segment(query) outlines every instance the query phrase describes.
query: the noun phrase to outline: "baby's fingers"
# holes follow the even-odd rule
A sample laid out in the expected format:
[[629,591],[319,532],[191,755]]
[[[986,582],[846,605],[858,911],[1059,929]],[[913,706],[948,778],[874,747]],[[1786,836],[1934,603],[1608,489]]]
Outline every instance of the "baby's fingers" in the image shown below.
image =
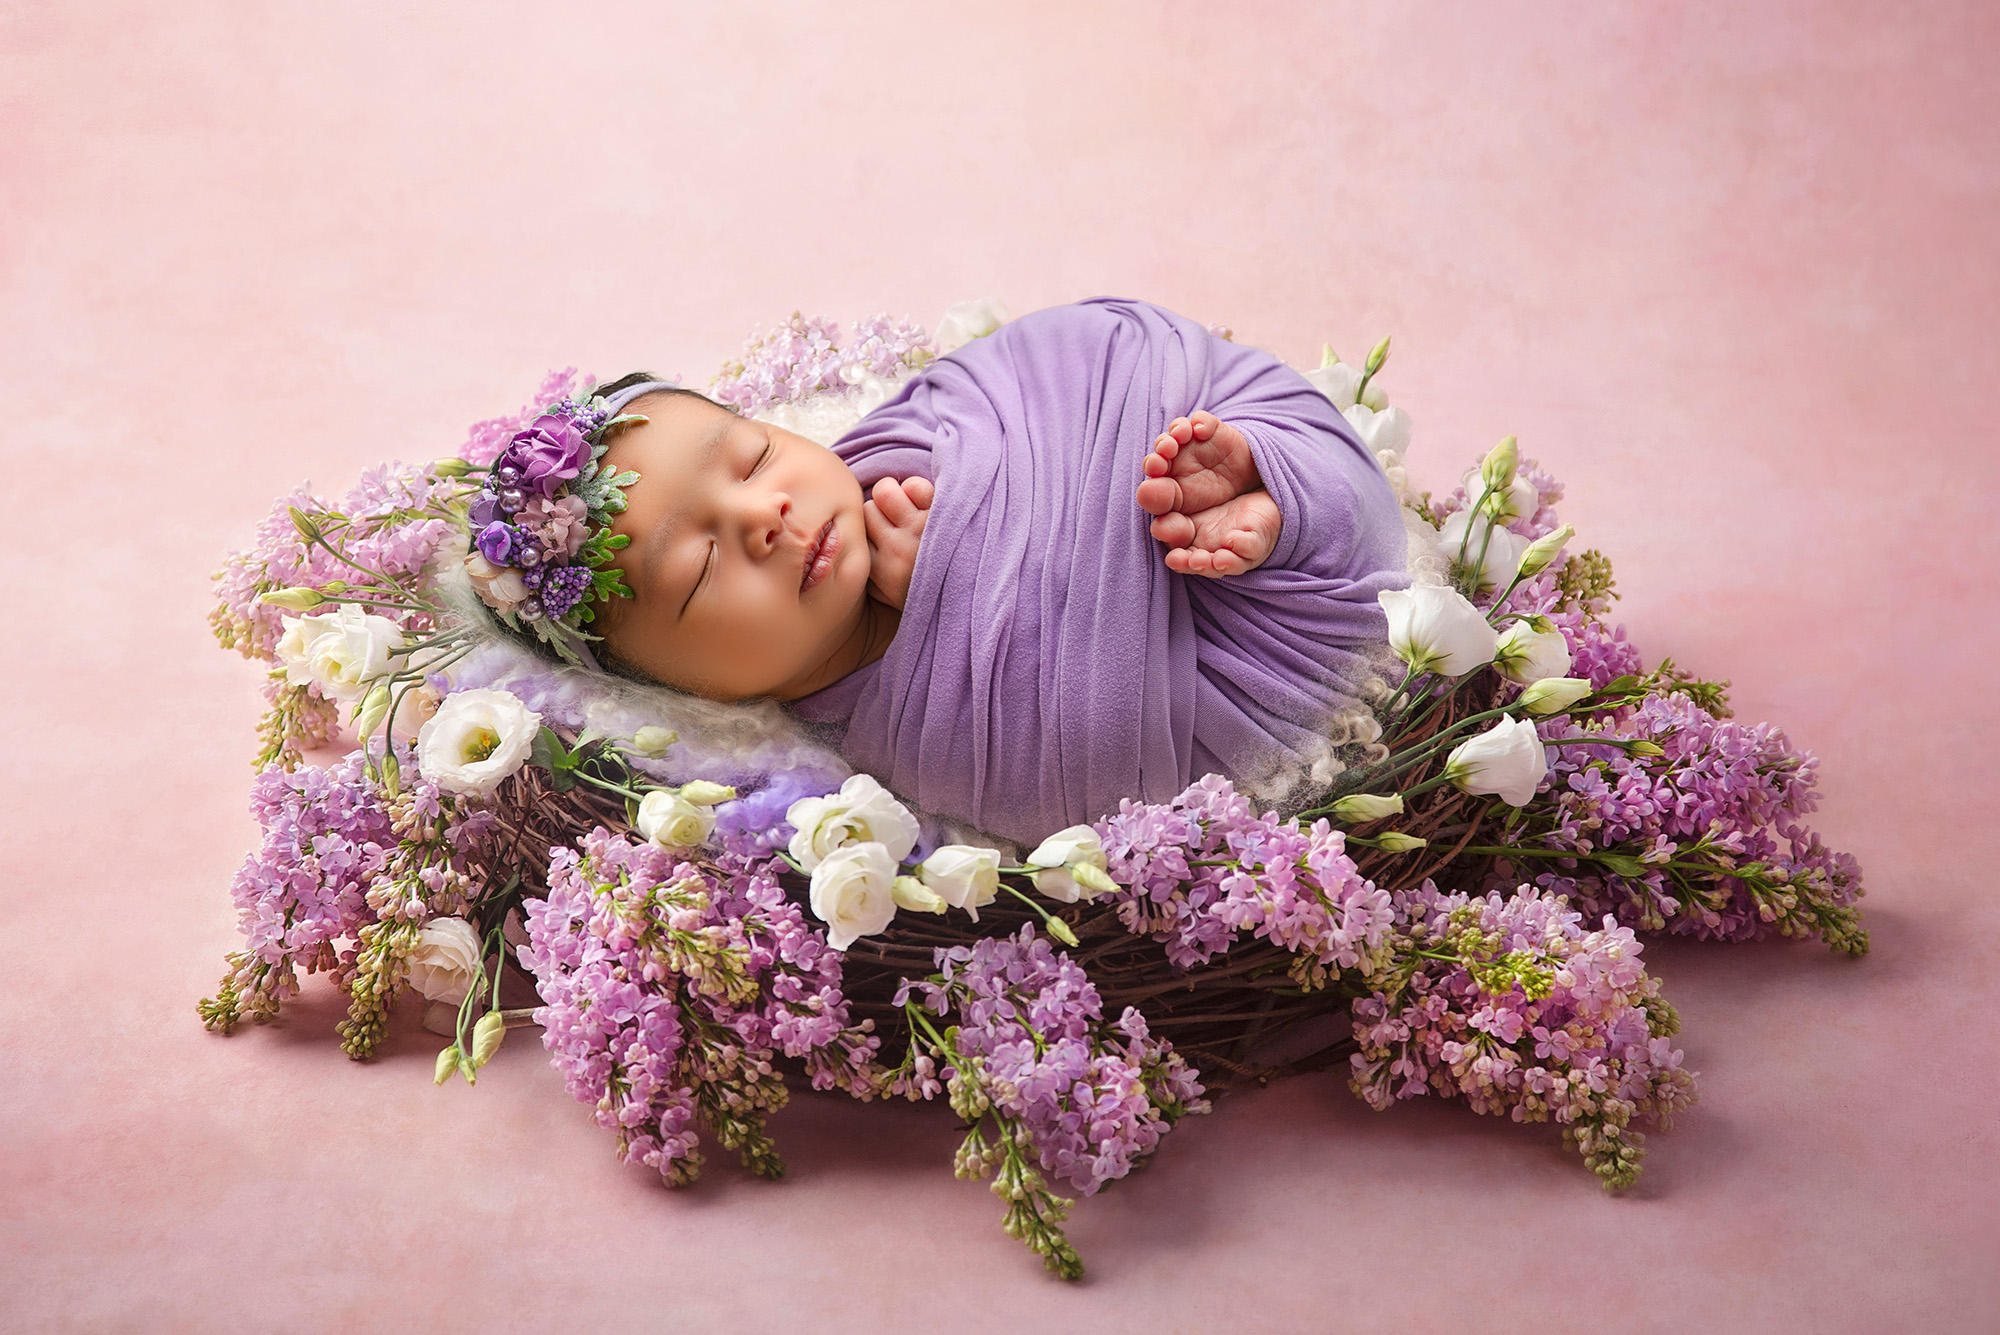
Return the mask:
[[899,527],[909,522],[918,512],[918,508],[909,497],[902,483],[894,479],[885,478],[877,482],[872,489],[872,504],[879,510],[881,517],[891,525]]
[[929,510],[935,497],[935,487],[930,479],[919,476],[913,476],[902,481],[901,486],[903,492],[917,510]]

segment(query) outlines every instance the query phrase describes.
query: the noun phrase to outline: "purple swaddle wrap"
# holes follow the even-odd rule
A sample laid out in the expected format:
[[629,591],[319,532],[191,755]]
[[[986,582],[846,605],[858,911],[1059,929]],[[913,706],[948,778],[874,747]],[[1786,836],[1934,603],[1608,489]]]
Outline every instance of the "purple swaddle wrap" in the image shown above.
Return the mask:
[[[923,808],[1028,842],[1115,809],[1121,797],[1164,802],[1202,773],[1263,774],[1311,753],[1372,666],[1365,651],[1386,635],[1377,593],[1406,585],[1404,531],[1390,485],[1337,410],[1300,375],[1263,352],[1222,341],[1194,322],[1142,302],[1105,298],[1032,313],[938,361],[833,447],[866,487],[885,477],[929,476],[936,486],[901,622],[885,657],[793,706],[805,720],[840,726],[842,754]],[[1273,555],[1254,572],[1217,581],[1171,573],[1134,497],[1151,444],[1172,419],[1203,408],[1244,432],[1283,521]]]

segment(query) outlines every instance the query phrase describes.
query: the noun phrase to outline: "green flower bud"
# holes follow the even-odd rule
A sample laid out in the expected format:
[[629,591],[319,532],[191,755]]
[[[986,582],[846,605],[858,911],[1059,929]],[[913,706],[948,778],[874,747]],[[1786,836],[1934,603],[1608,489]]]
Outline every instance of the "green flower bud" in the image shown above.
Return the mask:
[[1114,893],[1120,888],[1106,870],[1090,862],[1079,862],[1069,867],[1070,873],[1077,883],[1092,895]]
[[385,684],[377,684],[369,690],[354,715],[353,726],[358,737],[364,738],[372,734],[380,725],[389,712],[391,697],[389,687]]
[[469,1055],[460,1051],[457,1055],[457,1065],[460,1073],[468,1083],[476,1085],[476,1066]]
[[1486,486],[1495,491],[1504,492],[1514,481],[1518,463],[1517,438],[1511,435],[1504,438],[1488,452],[1481,464],[1481,477]]
[[737,798],[737,790],[733,787],[704,780],[694,780],[681,787],[680,794],[683,799],[696,806],[708,807]]
[[1390,347],[1391,338],[1386,335],[1370,352],[1365,362],[1364,369],[1371,376],[1378,371],[1384,363]]
[[434,1084],[440,1086],[445,1083],[458,1068],[459,1051],[456,1044],[441,1051],[437,1059],[434,1075]]
[[1428,847],[1427,839],[1392,831],[1379,836],[1376,845],[1385,851],[1394,852],[1403,852]]
[[1371,794],[1354,794],[1340,799],[1333,804],[1332,813],[1340,819],[1352,823],[1362,823],[1400,814],[1405,810],[1403,798],[1400,794],[1385,797]]
[[475,1067],[483,1067],[499,1049],[504,1040],[506,1028],[504,1019],[500,1011],[488,1011],[476,1024],[473,1031],[472,1061]]
[[1045,921],[1046,928],[1051,936],[1064,945],[1075,948],[1079,943],[1073,931],[1066,922],[1059,918],[1052,916]]
[[1629,855],[1610,853],[1599,853],[1594,859],[1607,869],[1620,876],[1630,879],[1643,878],[1648,868],[1640,859]]
[[1663,756],[1665,752],[1661,747],[1650,741],[1641,740],[1630,743],[1627,749],[1630,754],[1651,757]]
[[1542,716],[1561,712],[1593,693],[1593,683],[1587,679],[1567,677],[1550,677],[1538,680],[1529,685],[1517,700],[1517,704],[1530,714]]
[[303,586],[294,586],[279,590],[271,591],[260,596],[259,601],[264,604],[292,611],[305,612],[327,601],[318,590]]
[[1520,577],[1525,580],[1539,574],[1550,565],[1570,538],[1574,536],[1573,526],[1565,524],[1558,529],[1534,541],[1523,553],[1519,566]]
[[470,472],[471,466],[466,460],[454,457],[448,457],[433,461],[428,470],[435,476],[447,478],[463,477]]
[[1322,353],[1322,360],[1320,364],[1320,370],[1337,364],[1339,360],[1337,354],[1330,343],[1324,343]]
[[658,726],[647,726],[639,729],[632,738],[634,749],[644,756],[656,759],[661,758],[669,748],[678,741],[678,734],[676,730]]
[[288,513],[296,529],[300,535],[309,541],[316,539],[320,536],[321,531],[317,523],[298,507],[288,507]]

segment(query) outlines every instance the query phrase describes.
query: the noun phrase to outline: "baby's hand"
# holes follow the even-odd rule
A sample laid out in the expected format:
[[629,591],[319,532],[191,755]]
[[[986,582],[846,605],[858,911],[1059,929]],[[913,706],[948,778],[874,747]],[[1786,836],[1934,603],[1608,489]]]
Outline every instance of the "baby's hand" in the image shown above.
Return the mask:
[[870,499],[864,503],[865,530],[872,557],[869,590],[878,601],[900,610],[905,604],[918,546],[936,490],[931,481],[920,476],[901,480],[883,479],[874,485]]

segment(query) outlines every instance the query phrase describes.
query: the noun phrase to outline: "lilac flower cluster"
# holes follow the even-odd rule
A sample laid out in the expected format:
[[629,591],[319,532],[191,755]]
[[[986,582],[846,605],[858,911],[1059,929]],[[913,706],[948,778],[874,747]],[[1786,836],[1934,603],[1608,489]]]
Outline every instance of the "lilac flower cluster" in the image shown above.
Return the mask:
[[214,999],[203,1003],[202,1014],[209,1027],[226,1032],[243,1016],[270,1019],[285,998],[296,993],[298,966],[312,972],[339,967],[336,940],[352,937],[375,916],[368,903],[369,890],[387,866],[398,839],[377,785],[366,773],[358,753],[327,769],[306,767],[290,772],[274,767],[259,774],[253,786],[251,809],[262,829],[260,848],[242,864],[231,887],[245,948],[229,957],[230,970]]
[[[1800,820],[1817,807],[1815,756],[1796,750],[1776,727],[1715,718],[1686,695],[1665,692],[1588,727],[1564,719],[1541,725],[1550,748],[1553,801],[1534,808],[1516,842],[1538,884],[1566,895],[1590,915],[1609,913],[1637,927],[1724,940],[1746,940],[1770,933],[1819,936],[1837,948],[1859,953],[1866,945],[1853,905],[1861,893],[1861,871],[1852,856],[1828,849]],[[1644,740],[1661,750],[1659,755],[1635,754],[1628,746],[1595,746],[1575,740],[1599,736],[1616,741]]]
[[599,828],[576,849],[558,849],[550,867],[548,898],[527,904],[528,944],[519,954],[538,981],[544,1039],[574,1098],[595,1106],[598,1123],[618,1132],[621,1157],[643,1163],[677,1185],[699,1174],[698,1126],[704,1124],[754,1171],[774,1177],[783,1170],[763,1120],[786,1100],[786,1086],[771,1064],[777,1053],[804,1059],[814,1086],[872,1095],[877,1040],[868,1022],[852,1024],[840,987],[840,959],[785,898],[769,862],[702,866]]
[[712,397],[750,417],[778,403],[796,402],[824,392],[845,392],[865,375],[890,376],[902,368],[921,366],[933,356],[929,335],[921,326],[881,314],[857,321],[852,342],[843,348],[839,323],[822,317],[807,317],[797,312],[770,332],[754,334],[746,343],[742,357],[725,365],[710,384]]
[[1167,958],[1176,968],[1193,968],[1226,951],[1245,929],[1296,954],[1295,975],[1304,987],[1324,986],[1332,970],[1367,968],[1386,943],[1392,924],[1389,896],[1360,875],[1344,846],[1344,835],[1321,820],[1306,830],[1269,812],[1260,816],[1226,779],[1209,774],[1166,805],[1122,801],[1119,812],[1098,823],[1112,878],[1122,886],[1117,898],[1121,921],[1135,934],[1149,935],[1164,945]]
[[[266,591],[296,586],[323,588],[337,580],[352,582],[361,578],[357,565],[396,579],[414,581],[453,530],[444,507],[459,494],[459,484],[426,470],[381,465],[364,472],[357,484],[336,504],[328,504],[302,487],[281,498],[259,525],[253,546],[230,554],[215,576],[220,603],[210,619],[219,641],[249,657],[275,663],[285,612],[258,600]],[[307,543],[290,517],[293,508],[326,518],[330,536],[351,561],[344,561],[323,547]],[[423,614],[379,608],[408,629],[422,628]]]
[[[1042,1257],[1049,1269],[1067,1278],[1079,1277],[1082,1264],[1059,1226],[1072,1202],[1053,1193],[1044,1172],[1086,1196],[1127,1174],[1152,1151],[1179,1116],[1208,1111],[1199,1079],[1166,1041],[1153,1038],[1140,1012],[1127,1006],[1115,1023],[1105,1024],[1099,993],[1080,967],[1026,925],[1014,936],[981,939],[970,945],[935,950],[938,973],[922,980],[904,979],[894,999],[912,1019],[910,1054],[888,1082],[889,1090],[917,1100],[936,1097],[942,1073],[952,1109],[970,1128],[955,1160],[959,1177],[994,1177],[993,1192],[1009,1203],[1004,1229]],[[957,1019],[941,1033],[930,1017]]]
[[1396,897],[1397,917],[1408,926],[1398,933],[1395,984],[1353,1004],[1354,1034],[1361,1049],[1352,1057],[1352,1088],[1377,1110],[1426,1093],[1461,1098],[1476,1112],[1526,1121],[1555,1120],[1609,1189],[1627,1186],[1637,1177],[1644,1137],[1629,1127],[1634,1118],[1649,1118],[1662,1127],[1694,1101],[1693,1078],[1669,1041],[1679,1021],[1640,962],[1641,946],[1630,930],[1606,919],[1600,930],[1584,930],[1583,917],[1562,899],[1524,886],[1513,896],[1445,894],[1429,884]]

